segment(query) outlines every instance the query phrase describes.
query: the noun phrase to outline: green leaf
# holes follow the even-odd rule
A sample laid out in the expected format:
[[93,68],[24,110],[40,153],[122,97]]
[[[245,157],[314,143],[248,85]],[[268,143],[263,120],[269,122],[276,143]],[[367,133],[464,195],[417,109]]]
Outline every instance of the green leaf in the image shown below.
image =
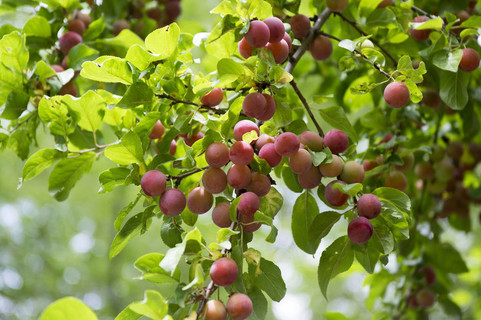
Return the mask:
[[161,294],[156,291],[152,290],[146,290],[144,296],[144,300],[140,302],[135,302],[130,304],[129,308],[133,311],[148,318],[156,320],[164,320],[164,316],[166,316],[168,311],[168,304]]
[[52,77],[56,75],[56,72],[48,65],[43,61],[41,60],[37,62],[35,69],[35,74],[37,74],[39,76],[40,80],[44,80],[48,78]]
[[463,22],[462,21],[461,27],[466,28],[481,28],[481,16],[477,15],[472,15],[470,18]]
[[287,187],[294,192],[299,193],[303,191],[304,190],[300,185],[297,177],[292,171],[289,167],[283,167],[282,170],[282,177]]
[[249,319],[256,320],[262,320],[266,319],[266,316],[268,308],[268,303],[263,293],[258,287],[254,286],[250,286],[247,291],[247,293],[250,298],[254,303],[253,304],[253,311],[249,318]]
[[373,227],[373,233],[370,241],[379,253],[387,254],[391,253],[394,249],[394,237],[391,231],[381,219],[372,219],[370,221]]
[[56,149],[41,149],[34,154],[29,158],[25,164],[23,169],[22,180],[27,181],[35,177],[39,174],[44,170],[50,166],[56,161],[66,156],[66,153],[60,151]]
[[101,185],[100,190],[99,188],[99,193],[104,193],[111,192],[116,186],[125,184],[125,181],[131,172],[131,170],[127,168],[123,167],[115,167],[107,170],[101,173],[99,177],[99,181]]
[[110,56],[103,56],[93,61],[87,61],[82,64],[82,69],[80,75],[85,78],[92,80],[101,82],[114,83],[120,83],[128,85],[133,83],[132,72],[126,60],[121,58]]
[[260,210],[262,212],[266,215],[272,218],[274,218],[280,210],[282,207],[284,200],[282,196],[277,190],[276,188],[272,187],[271,186],[269,193],[263,197],[261,197],[261,201]]
[[282,300],[286,293],[286,286],[282,278],[281,271],[277,265],[270,261],[263,258],[261,258],[260,263],[260,272],[255,279],[256,285],[260,288],[273,300],[278,302]]
[[29,58],[29,53],[27,48],[25,44],[25,37],[21,35],[17,32],[13,32],[9,34],[4,36],[0,41],[0,60],[4,66],[8,66],[8,68],[13,68],[15,72],[22,73],[27,66]]
[[410,27],[411,29],[422,30],[426,30],[430,29],[435,30],[441,30],[443,26],[443,21],[441,17],[436,17],[438,18],[428,20],[428,21],[420,23],[413,23],[415,22],[410,23]]
[[20,116],[27,108],[30,98],[28,94],[22,91],[14,90],[8,94],[4,109],[0,116],[1,118],[11,120],[17,120]]
[[139,192],[136,198],[136,199],[131,202],[120,211],[119,214],[114,223],[115,230],[118,231],[119,231],[125,218],[130,212],[140,199],[142,196],[143,195]]
[[40,316],[39,320],[97,320],[98,318],[89,307],[80,300],[76,298],[72,297],[66,297],[58,300],[50,304],[43,312]]
[[146,37],[145,42],[146,49],[150,50],[153,53],[159,55],[159,58],[166,58],[172,55],[178,46],[178,42],[180,37],[180,29],[176,23],[173,23],[167,26],[156,30],[151,33]]
[[361,0],[361,2],[359,5],[359,11],[360,15],[364,17],[368,17],[377,7],[382,1],[383,0]]
[[22,33],[23,33],[28,36],[35,36],[39,37],[48,38],[51,36],[51,28],[50,24],[47,19],[41,16],[36,16],[27,21],[23,28]]
[[371,241],[362,245],[358,245],[351,242],[352,249],[353,248],[356,259],[364,268],[368,273],[372,274],[376,265],[379,260],[380,254],[377,250],[374,249]]
[[382,205],[382,213],[375,219],[380,219],[387,226],[391,229],[396,239],[403,240],[409,238],[409,228],[411,220],[411,203],[409,197],[402,192],[396,189],[383,187],[375,190],[371,193],[378,197]]
[[80,127],[85,130],[93,132],[97,131],[101,126],[106,107],[106,102],[102,97],[95,92],[90,90],[79,99],[66,94],[62,100],[62,103],[66,105],[72,116],[78,125]]
[[231,59],[226,58],[220,60],[217,64],[217,69],[220,80],[219,85],[224,86],[229,84],[237,80],[240,76],[244,75],[245,71],[241,64],[235,62]]
[[328,235],[331,229],[340,219],[342,215],[336,212],[332,211],[325,211],[316,216],[308,230],[308,239],[309,243],[313,244],[312,246],[317,248],[324,237]]
[[452,72],[457,72],[458,70],[459,64],[461,60],[463,51],[461,49],[457,49],[457,50],[447,52],[447,51],[443,50],[436,53],[433,58],[433,64],[439,68],[443,70],[449,71]]
[[136,313],[132,310],[131,310],[129,306],[128,306],[120,312],[115,318],[115,320],[135,320],[139,319],[142,315]]
[[161,55],[154,55],[145,50],[144,48],[137,44],[135,44],[129,48],[125,57],[128,62],[137,68],[141,71],[146,70],[152,62],[157,61],[163,59]]
[[294,205],[291,224],[291,228],[294,240],[298,247],[307,253],[312,254],[316,252],[318,244],[309,241],[309,230],[314,220],[319,214],[319,209],[315,199],[308,191],[306,191],[299,196]]
[[145,222],[147,229],[150,224],[153,216],[153,210],[156,206],[151,206],[146,208],[144,212],[141,212],[130,218],[116,235],[114,238],[110,248],[109,257],[111,259],[118,255],[133,237],[140,234]]
[[131,109],[141,105],[148,104],[152,103],[153,101],[154,94],[152,90],[148,85],[143,82],[137,82],[130,86],[117,106],[121,108]]
[[356,132],[348,119],[343,108],[338,106],[332,106],[326,107],[319,108],[319,112],[323,120],[333,127],[333,128],[338,129],[346,133],[353,141],[357,141],[358,137]]
[[136,34],[132,31],[128,29],[123,29],[117,36],[113,38],[101,39],[97,39],[96,42],[109,46],[115,49],[118,56],[123,56],[127,53],[129,48],[134,45],[145,46],[144,41]]
[[172,248],[176,246],[176,244],[181,243],[182,239],[181,235],[184,230],[179,226],[175,224],[173,220],[169,219],[162,224],[161,231],[161,236],[162,240],[168,247]]
[[468,73],[459,70],[459,71],[455,73],[447,72],[441,72],[440,89],[440,95],[442,100],[451,108],[455,110],[462,110],[466,105],[469,99],[467,88],[468,89],[469,76]]
[[128,165],[133,163],[142,164],[143,162],[143,153],[141,140],[135,132],[131,131],[122,137],[120,143],[114,145],[108,146],[105,150],[105,156],[114,162],[121,165]]
[[71,49],[68,54],[68,66],[76,70],[79,70],[84,62],[89,61],[96,59],[99,55],[99,51],[89,47],[82,42]]
[[342,193],[347,194],[350,196],[354,196],[356,195],[363,190],[363,185],[359,183],[350,184],[346,184],[336,183],[331,187],[337,189],[342,192]]
[[468,272],[469,271],[464,260],[461,255],[452,245],[445,243],[438,243],[434,242],[425,247],[426,256],[429,263],[445,273],[452,273],[456,274]]
[[105,24],[104,19],[105,18],[101,17],[100,18],[93,21],[90,24],[83,34],[83,40],[94,40],[98,38],[100,38],[101,35],[105,29]]
[[53,169],[49,178],[48,187],[49,192],[53,195],[56,200],[61,201],[66,200],[71,190],[84,174],[90,171],[90,170],[97,155],[93,152],[88,152],[73,158],[66,158],[60,161]]
[[184,238],[182,242],[176,245],[176,247],[169,249],[166,254],[164,258],[159,265],[161,268],[172,275],[173,275],[186,249],[187,244],[190,240],[190,242],[197,243],[200,251],[200,244],[202,241],[202,236],[199,230],[197,228],[187,233]]
[[322,254],[319,262],[318,271],[318,278],[319,286],[323,295],[327,300],[327,290],[330,280],[334,278],[337,275],[348,270],[352,265],[354,258],[354,253],[351,247],[351,242],[347,236],[342,236],[334,241]]

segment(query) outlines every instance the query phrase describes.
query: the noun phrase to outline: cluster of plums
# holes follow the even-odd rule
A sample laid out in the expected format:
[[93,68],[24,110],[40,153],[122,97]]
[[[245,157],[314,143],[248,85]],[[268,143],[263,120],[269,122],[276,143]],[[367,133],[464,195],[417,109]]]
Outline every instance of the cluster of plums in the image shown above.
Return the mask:
[[[207,302],[204,311],[205,320],[225,320],[229,314],[231,320],[243,320],[248,318],[251,314],[253,310],[253,304],[251,299],[246,295],[242,293],[234,293],[229,298],[226,307],[223,302],[219,300],[211,300]],[[213,263],[210,269],[210,275],[211,279],[215,285],[223,287],[228,286],[234,283],[238,276],[238,268],[236,263],[233,259],[226,257],[222,257]]]
[[155,21],[157,28],[161,28],[174,22],[181,15],[181,9],[180,0],[155,0],[155,6],[148,6],[146,10],[146,3],[142,0],[135,0],[137,1],[132,1],[130,9],[130,17],[129,21],[125,20],[118,20],[113,25],[113,33],[117,34],[124,29],[130,29],[131,27],[130,21],[134,20],[134,30],[136,34],[143,38],[147,35],[148,32],[152,31],[145,23],[145,17]]
[[408,297],[407,303],[409,307],[414,308],[428,308],[434,305],[436,301],[436,294],[428,287],[433,285],[436,281],[436,274],[433,268],[429,266],[423,266],[416,272],[417,278],[421,279],[418,284],[419,288],[411,293]]

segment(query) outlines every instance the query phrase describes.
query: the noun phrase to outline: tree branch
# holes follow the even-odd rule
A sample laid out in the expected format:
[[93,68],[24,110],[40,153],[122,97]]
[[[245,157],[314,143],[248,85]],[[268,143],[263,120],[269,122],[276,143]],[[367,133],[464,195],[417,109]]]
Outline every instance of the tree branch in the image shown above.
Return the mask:
[[309,46],[313,40],[318,30],[322,27],[329,17],[331,13],[330,9],[325,9],[318,17],[312,28],[307,36],[302,43],[302,44],[294,53],[290,58],[286,67],[284,71],[291,73],[302,56],[306,51]]
[[[360,28],[355,21],[351,20],[343,15],[342,13],[338,12],[337,12],[333,14],[335,14],[348,23],[362,35],[364,36],[368,36],[368,34],[366,33],[361,29]],[[397,66],[397,60],[393,58],[389,52],[382,46],[380,44],[376,39],[372,38],[369,39],[394,63],[394,66]]]
[[315,118],[310,107],[307,102],[307,101],[300,91],[295,81],[293,79],[290,83],[296,93],[301,101],[306,110],[317,129],[319,134],[324,137],[324,133],[322,129]]
[[177,99],[167,94],[163,93],[164,94],[156,94],[156,97],[163,99],[167,99],[172,101],[175,104],[185,104],[190,105],[213,112],[217,114],[223,114],[226,112],[223,110],[219,109],[200,104],[190,101],[183,100]]
[[170,179],[176,180],[176,186],[178,186],[180,184],[181,180],[196,173],[200,172],[209,168],[209,166],[205,166],[207,167],[198,168],[194,170],[178,175],[174,176],[171,175],[167,176],[167,180],[172,180]]

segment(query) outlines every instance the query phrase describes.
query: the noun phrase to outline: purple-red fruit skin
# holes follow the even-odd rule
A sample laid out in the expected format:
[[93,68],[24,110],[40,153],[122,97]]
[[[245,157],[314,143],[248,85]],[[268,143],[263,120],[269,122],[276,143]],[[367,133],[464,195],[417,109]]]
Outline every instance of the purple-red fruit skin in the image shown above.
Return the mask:
[[75,32],[69,31],[61,36],[59,39],[59,43],[60,49],[64,54],[68,54],[68,53],[73,47],[82,42],[82,38],[79,34]]
[[165,175],[161,172],[157,170],[152,170],[147,172],[142,176],[141,183],[141,187],[144,193],[149,196],[156,197],[161,195],[165,191],[166,187],[166,179]]
[[239,213],[239,214],[250,217],[254,216],[255,212],[260,209],[260,200],[258,196],[254,193],[252,192],[245,192],[240,196],[241,198],[238,204],[237,209]]
[[324,146],[329,148],[330,149],[332,153],[337,154],[344,152],[348,147],[349,145],[349,141],[347,136],[343,131],[336,129],[334,129],[327,132],[324,138]]
[[408,87],[404,83],[396,81],[391,83],[387,85],[384,91],[384,99],[388,105],[394,108],[401,108],[405,106],[409,103],[410,97],[410,93]]
[[381,213],[382,207],[381,203],[378,197],[372,194],[363,194],[359,199],[357,203],[357,207],[359,215],[365,217],[369,219],[372,219],[376,217]]
[[205,155],[206,160],[209,165],[210,166],[214,168],[219,168],[225,166],[229,161],[229,148],[224,144],[219,142],[215,142],[208,146],[206,150]]
[[184,193],[177,189],[169,189],[164,192],[160,198],[159,202],[159,206],[162,212],[166,215],[170,217],[174,217],[182,213],[185,208],[186,204],[186,199]]
[[230,258],[224,257],[215,261],[212,265],[210,269],[210,276],[212,280],[216,285],[221,286],[226,286],[230,285],[235,282],[238,275],[238,268],[236,262]]
[[265,46],[268,42],[270,38],[270,34],[269,27],[263,22],[258,20],[250,21],[250,26],[248,31],[245,35],[245,38],[248,44],[255,48],[261,48]]
[[342,181],[338,180],[329,183],[325,188],[324,192],[324,196],[328,204],[332,206],[337,207],[344,205],[347,201],[348,199],[348,195],[343,193],[337,189],[332,186],[337,183],[343,184],[345,185],[346,183]]
[[235,293],[230,297],[228,301],[227,306],[228,313],[232,320],[244,320],[248,318],[251,314],[253,310],[253,304],[250,298],[246,295],[242,293]]
[[213,221],[218,227],[223,228],[227,228],[231,226],[232,222],[230,218],[229,212],[230,208],[230,203],[228,202],[222,202],[218,204],[217,204],[213,210],[212,213],[212,219]]
[[298,151],[300,144],[299,138],[294,133],[290,132],[285,132],[278,136],[274,144],[276,152],[280,155],[283,156],[289,156],[294,154]]
[[363,244],[367,242],[371,238],[373,231],[372,225],[368,219],[364,217],[356,217],[349,223],[348,230],[348,236],[353,243],[358,244]]
[[270,33],[269,43],[273,43],[279,42],[283,39],[285,32],[285,28],[283,23],[279,18],[275,17],[266,18],[263,22],[268,26]]

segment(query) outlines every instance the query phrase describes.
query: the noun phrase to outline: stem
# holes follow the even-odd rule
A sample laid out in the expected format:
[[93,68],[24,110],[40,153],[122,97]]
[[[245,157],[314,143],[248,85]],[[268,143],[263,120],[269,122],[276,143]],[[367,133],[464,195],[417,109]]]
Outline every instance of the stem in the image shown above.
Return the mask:
[[295,81],[293,79],[290,83],[296,93],[304,106],[306,110],[313,122],[317,129],[319,134],[322,136],[324,136],[324,132],[315,118],[313,113],[305,98],[300,91]]
[[156,94],[157,97],[160,98],[171,100],[174,104],[184,104],[191,105],[197,107],[201,109],[205,109],[213,112],[217,114],[224,114],[225,112],[226,111],[222,110],[204,105],[189,101],[177,99],[169,95],[164,93],[165,94]]
[[181,180],[196,173],[200,172],[209,168],[209,166],[205,166],[207,167],[198,168],[194,170],[188,172],[175,176],[171,176],[171,175],[167,177],[167,180],[172,180],[170,179],[176,180],[176,184],[175,182],[176,187],[180,184]]
[[[368,34],[366,33],[361,29],[360,28],[355,21],[351,20],[343,15],[342,13],[338,12],[334,13],[348,23],[362,35],[364,36],[368,36]],[[397,60],[393,58],[389,52],[383,47],[382,47],[378,41],[373,38],[370,38],[371,41],[394,63],[394,66],[397,66]]]
[[318,30],[322,27],[329,17],[332,12],[326,8],[318,17],[312,28],[300,47],[296,51],[289,60],[285,70],[286,71],[292,74],[294,68],[313,40]]

